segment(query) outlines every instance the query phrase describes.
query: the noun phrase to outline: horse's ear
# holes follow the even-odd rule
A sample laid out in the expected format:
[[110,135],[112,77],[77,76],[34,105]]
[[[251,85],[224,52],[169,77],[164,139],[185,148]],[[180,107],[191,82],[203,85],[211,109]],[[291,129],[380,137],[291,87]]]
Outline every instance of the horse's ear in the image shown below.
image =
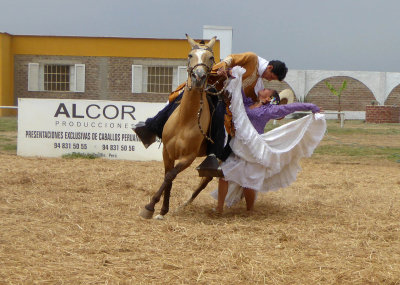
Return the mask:
[[215,36],[205,45],[208,47],[211,49],[212,49],[216,41],[216,36]]
[[196,46],[198,45],[187,33],[186,35],[187,39],[190,44],[192,49]]

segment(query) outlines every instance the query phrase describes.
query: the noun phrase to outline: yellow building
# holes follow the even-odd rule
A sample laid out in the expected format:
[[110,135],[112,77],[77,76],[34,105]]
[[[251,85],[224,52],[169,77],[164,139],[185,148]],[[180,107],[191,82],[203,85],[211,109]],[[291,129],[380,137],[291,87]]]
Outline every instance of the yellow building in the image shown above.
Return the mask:
[[[23,36],[0,33],[0,106],[16,106],[19,98],[38,98],[116,100],[150,102],[166,102],[169,93],[180,83],[186,79],[186,71],[187,57],[190,47],[186,39],[149,39],[127,38],[76,37],[54,36]],[[15,115],[17,110],[7,109],[0,109],[0,116]],[[215,58],[219,62],[220,54],[220,44],[218,40],[214,47]]]

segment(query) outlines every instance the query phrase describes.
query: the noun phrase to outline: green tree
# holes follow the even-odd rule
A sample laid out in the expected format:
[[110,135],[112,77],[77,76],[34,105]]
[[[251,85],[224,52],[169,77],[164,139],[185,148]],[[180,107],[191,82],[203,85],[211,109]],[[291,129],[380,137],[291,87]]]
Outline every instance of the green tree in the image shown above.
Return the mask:
[[337,90],[327,81],[325,81],[325,84],[332,94],[338,97],[338,112],[341,112],[341,98],[342,92],[346,89],[347,85],[347,81],[345,80],[344,79],[342,86]]

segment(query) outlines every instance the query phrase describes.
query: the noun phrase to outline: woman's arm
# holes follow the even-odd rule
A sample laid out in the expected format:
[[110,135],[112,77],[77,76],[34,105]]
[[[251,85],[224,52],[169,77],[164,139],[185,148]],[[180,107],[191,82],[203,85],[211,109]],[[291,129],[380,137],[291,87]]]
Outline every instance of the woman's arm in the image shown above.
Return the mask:
[[243,88],[241,91],[243,103],[245,107],[249,107],[250,105],[254,104],[253,100],[245,95],[244,92]]
[[280,105],[270,105],[268,109],[269,112],[268,112],[271,119],[277,119],[282,118],[294,112],[299,111],[312,111],[312,113],[316,113],[320,112],[320,108],[316,105],[311,103],[290,103],[292,104]]

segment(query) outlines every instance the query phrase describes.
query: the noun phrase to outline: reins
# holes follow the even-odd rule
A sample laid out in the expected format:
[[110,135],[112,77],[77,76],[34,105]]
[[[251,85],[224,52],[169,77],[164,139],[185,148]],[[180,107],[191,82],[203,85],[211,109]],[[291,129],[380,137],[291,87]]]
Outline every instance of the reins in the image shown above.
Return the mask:
[[[214,144],[214,142],[204,131],[201,125],[200,120],[203,109],[203,105],[204,103],[202,95],[200,97],[200,105],[199,110],[197,114],[197,121],[199,129],[204,138]],[[188,79],[190,77],[194,69],[199,66],[203,66],[205,67],[207,71],[207,75],[206,82],[208,81],[208,78],[210,74],[212,67],[210,67],[203,63],[199,63],[190,68],[189,65],[187,69],[188,71]],[[188,80],[187,81],[188,90],[189,90],[193,89],[191,85],[189,85],[189,80]],[[203,90],[206,91],[206,88]]]
[[[188,78],[186,82],[186,85],[189,91],[193,88],[192,87],[190,83],[189,85],[189,79],[193,73],[193,70],[199,66],[204,66],[206,69],[207,74],[206,83],[208,80],[209,75],[213,76],[218,76],[216,75],[211,75],[210,72],[212,69],[212,65],[211,67],[207,65],[204,63],[199,63],[193,66],[194,67],[189,66],[189,62],[187,68],[188,75]],[[222,94],[226,89],[229,80],[225,80],[223,87],[220,91],[215,92],[211,91],[212,89],[216,90],[216,86],[221,82],[219,81],[223,79],[222,77],[221,79],[217,80],[214,84],[210,85],[203,89],[206,94],[209,94],[214,96],[218,96]],[[214,142],[204,131],[200,123],[201,113],[202,115],[204,101],[203,100],[202,96],[200,96],[200,105],[199,110],[197,114],[197,119],[199,129],[204,138],[214,144]]]
[[[218,96],[222,94],[225,91],[227,86],[229,82],[229,79],[225,79],[225,81],[223,87],[220,91],[214,92],[210,90],[215,89],[216,91],[216,87],[220,82],[223,78],[222,78],[218,80],[213,84],[211,84],[205,88],[206,93],[212,95]],[[217,76],[219,75],[215,75],[209,74],[212,76]]]
[[203,99],[201,95],[200,101],[200,105],[198,113],[198,126],[200,131],[204,138],[211,142],[213,145],[214,143],[214,142],[203,130],[200,123],[200,119],[203,108],[203,102],[204,104]]

